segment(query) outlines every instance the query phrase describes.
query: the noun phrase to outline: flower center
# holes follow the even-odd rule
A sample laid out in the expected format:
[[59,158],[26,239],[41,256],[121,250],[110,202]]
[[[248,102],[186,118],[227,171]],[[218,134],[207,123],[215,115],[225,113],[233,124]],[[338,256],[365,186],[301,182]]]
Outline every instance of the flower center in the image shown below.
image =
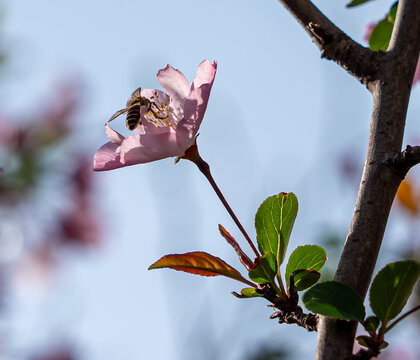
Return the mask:
[[176,130],[175,126],[169,121],[168,116],[169,105],[170,101],[170,96],[163,92],[163,96],[159,96],[159,94],[156,90],[153,95],[148,99],[147,98],[148,106],[147,104],[148,111],[145,115],[146,118],[153,123],[156,127],[160,127],[169,126],[173,129]]

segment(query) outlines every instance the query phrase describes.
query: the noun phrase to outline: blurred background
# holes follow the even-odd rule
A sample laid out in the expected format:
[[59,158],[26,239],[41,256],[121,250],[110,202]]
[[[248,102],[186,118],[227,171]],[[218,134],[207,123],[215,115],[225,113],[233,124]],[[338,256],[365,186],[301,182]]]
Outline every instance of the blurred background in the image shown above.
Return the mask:
[[[297,327],[277,324],[263,299],[238,300],[229,292],[241,290],[241,285],[224,278],[204,278],[167,270],[146,271],[149,265],[165,254],[202,250],[220,257],[238,269],[242,268],[234,252],[218,233],[220,223],[248,249],[233,223],[201,173],[184,160],[173,166],[172,159],[95,174],[90,170],[95,151],[107,141],[103,125],[116,110],[123,108],[130,93],[138,87],[160,89],[155,73],[169,63],[192,81],[197,66],[203,59],[218,60],[218,70],[198,141],[202,157],[212,166],[212,174],[249,234],[255,237],[253,223],[256,210],[265,197],[284,191],[296,193],[300,207],[287,254],[300,244],[318,244],[326,247],[329,258],[324,278],[332,277],[353,211],[367,141],[372,101],[367,90],[332,62],[325,61],[302,29],[277,1],[163,1],[126,0],[92,1],[2,0],[0,8],[0,358],[10,360],[79,360],[146,359],[202,360],[313,359],[317,335]],[[393,209],[378,263],[378,270],[388,262],[419,255],[420,171],[412,169]],[[314,2],[351,37],[365,45],[366,26],[381,19],[394,2],[382,0],[354,9],[345,9],[346,2],[322,0]],[[389,334],[390,349],[381,358],[415,359],[420,349],[416,336],[419,324],[414,316]],[[412,92],[404,144],[419,145],[419,85]],[[123,118],[112,123],[125,134]]]

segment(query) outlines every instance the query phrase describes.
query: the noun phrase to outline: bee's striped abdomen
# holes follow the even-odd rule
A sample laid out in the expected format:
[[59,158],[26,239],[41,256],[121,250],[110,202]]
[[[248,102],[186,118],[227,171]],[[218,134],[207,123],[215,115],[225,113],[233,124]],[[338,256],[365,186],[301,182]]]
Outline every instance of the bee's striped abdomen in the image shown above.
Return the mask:
[[141,105],[137,104],[129,107],[129,109],[127,113],[126,121],[126,125],[129,130],[134,130],[140,123],[140,106]]

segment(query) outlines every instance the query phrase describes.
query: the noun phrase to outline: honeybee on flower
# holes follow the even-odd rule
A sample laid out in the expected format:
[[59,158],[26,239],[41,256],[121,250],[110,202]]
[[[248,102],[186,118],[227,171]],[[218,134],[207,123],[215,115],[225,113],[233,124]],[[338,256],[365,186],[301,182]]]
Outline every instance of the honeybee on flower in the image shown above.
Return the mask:
[[171,125],[168,121],[167,111],[169,100],[169,96],[163,102],[159,97],[157,90],[154,95],[149,99],[141,95],[141,89],[140,87],[134,91],[127,102],[126,108],[120,110],[113,114],[108,123],[123,114],[127,112],[126,121],[126,127],[130,130],[134,130],[138,125],[142,125],[140,112],[142,107],[146,108],[147,112],[146,116],[157,126],[160,122],[164,122],[171,126]]
[[194,80],[190,84],[183,74],[169,65],[158,71],[157,76],[158,80],[165,91],[150,89],[137,89],[130,98],[125,109],[119,110],[111,117],[110,121],[124,113],[129,113],[134,105],[139,113],[139,117],[133,115],[133,124],[131,120],[131,115],[127,117],[127,126],[133,126],[135,133],[125,137],[111,128],[108,124],[105,124],[106,134],[110,141],[102,146],[95,154],[94,159],[93,169],[97,171],[104,171],[132,165],[154,161],[169,157],[183,157],[187,149],[194,144],[196,136],[204,116],[217,68],[217,63],[204,60],[198,67]]

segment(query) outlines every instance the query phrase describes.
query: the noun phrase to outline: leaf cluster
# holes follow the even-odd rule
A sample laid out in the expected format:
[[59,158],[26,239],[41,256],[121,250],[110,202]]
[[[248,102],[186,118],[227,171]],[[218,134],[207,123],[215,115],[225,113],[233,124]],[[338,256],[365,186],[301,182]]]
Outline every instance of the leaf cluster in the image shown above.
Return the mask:
[[402,311],[420,275],[420,264],[412,259],[389,264],[380,271],[372,283],[370,291],[370,305],[375,316],[366,317],[366,311],[360,295],[345,284],[334,281],[329,281],[317,284],[320,278],[320,272],[327,259],[325,249],[316,245],[306,245],[297,247],[289,257],[283,277],[280,270],[283,263],[298,210],[298,202],[294,193],[281,193],[266,199],[258,208],[255,218],[256,236],[260,255],[252,262],[232,235],[219,225],[220,233],[234,249],[248,273],[249,281],[236,269],[221,259],[205,252],[198,251],[181,254],[165,255],[148,269],[167,268],[203,276],[215,276],[222,275],[248,285],[239,292],[231,292],[238,298],[264,298],[272,303],[275,311],[271,318],[278,318],[280,323],[295,323],[311,331],[316,330],[316,315],[303,313],[302,309],[298,304],[300,291],[307,290],[302,298],[305,307],[316,314],[351,321],[357,321],[363,325],[368,334],[356,338],[360,345],[367,348],[374,355],[387,345],[383,336],[402,319],[405,315],[391,323]]
[[296,323],[314,331],[316,327],[316,320],[308,321],[308,317],[298,305],[299,297],[298,292],[308,289],[320,280],[320,272],[327,259],[325,250],[321,246],[307,245],[296,248],[290,256],[283,277],[280,268],[284,261],[292,230],[298,211],[298,200],[294,193],[281,193],[268,198],[260,205],[255,216],[255,224],[258,249],[260,254],[252,261],[241,248],[238,242],[219,224],[221,234],[233,248],[247,271],[249,280],[242,276],[240,272],[219,258],[204,252],[195,252],[166,255],[149,267],[149,269],[168,268],[204,276],[215,276],[222,275],[249,285],[239,292],[232,292],[237,298],[247,298],[262,297],[271,302],[278,311],[274,317],[279,318],[280,322]]

